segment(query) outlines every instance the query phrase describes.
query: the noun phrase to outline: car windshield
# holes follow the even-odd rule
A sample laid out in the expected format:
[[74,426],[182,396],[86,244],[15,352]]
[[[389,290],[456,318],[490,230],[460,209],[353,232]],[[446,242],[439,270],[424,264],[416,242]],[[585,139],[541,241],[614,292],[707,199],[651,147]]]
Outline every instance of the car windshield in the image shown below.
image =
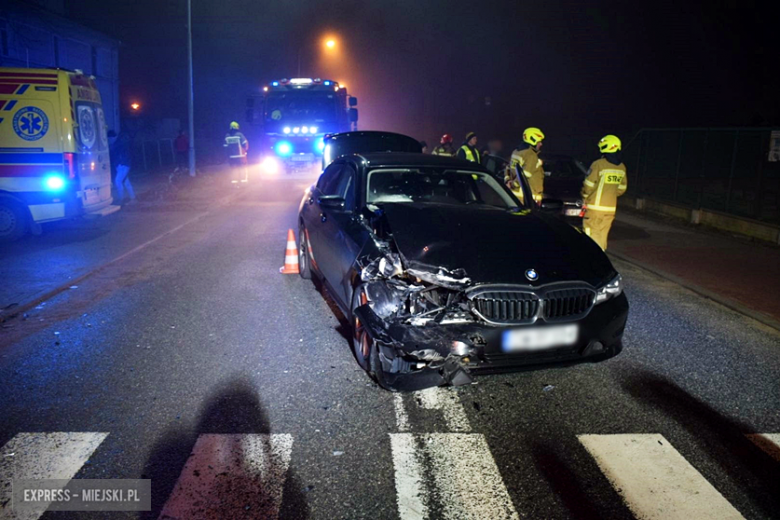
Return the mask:
[[368,175],[366,200],[368,204],[416,202],[461,205],[474,204],[505,208],[517,208],[520,204],[493,177],[485,173],[474,171],[460,171],[441,168],[410,168],[408,169],[378,169],[370,171]]
[[579,161],[574,159],[560,158],[543,158],[544,171],[551,177],[580,177],[586,174],[587,170],[583,164]]
[[322,123],[335,119],[336,115],[337,100],[333,93],[318,92],[314,93],[292,92],[268,94],[265,108],[266,120],[270,122],[303,121],[313,123]]

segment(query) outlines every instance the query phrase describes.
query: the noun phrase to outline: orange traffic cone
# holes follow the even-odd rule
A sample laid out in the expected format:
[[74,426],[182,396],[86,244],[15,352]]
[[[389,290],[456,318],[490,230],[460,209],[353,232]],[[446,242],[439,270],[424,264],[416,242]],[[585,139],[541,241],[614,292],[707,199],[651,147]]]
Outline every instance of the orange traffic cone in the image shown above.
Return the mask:
[[298,251],[296,246],[296,242],[293,230],[289,228],[288,232],[287,243],[285,255],[285,261],[284,266],[280,268],[280,273],[285,274],[299,274],[299,266]]

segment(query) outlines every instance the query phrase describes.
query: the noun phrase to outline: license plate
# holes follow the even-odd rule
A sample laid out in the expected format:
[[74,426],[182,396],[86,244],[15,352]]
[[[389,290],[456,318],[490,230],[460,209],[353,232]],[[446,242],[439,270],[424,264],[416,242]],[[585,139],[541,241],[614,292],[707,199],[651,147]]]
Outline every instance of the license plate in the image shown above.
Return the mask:
[[85,196],[85,200],[84,205],[91,205],[100,202],[99,193],[99,189],[86,189],[84,192]]
[[570,209],[566,209],[565,211],[565,215],[568,216],[579,216],[581,211],[579,208],[574,208]]
[[313,155],[311,154],[301,154],[299,155],[293,155],[290,159],[295,162],[301,161],[299,162],[309,162],[313,160]]
[[578,337],[578,324],[566,324],[566,325],[542,327],[532,327],[510,330],[503,332],[503,352],[531,351],[575,344]]

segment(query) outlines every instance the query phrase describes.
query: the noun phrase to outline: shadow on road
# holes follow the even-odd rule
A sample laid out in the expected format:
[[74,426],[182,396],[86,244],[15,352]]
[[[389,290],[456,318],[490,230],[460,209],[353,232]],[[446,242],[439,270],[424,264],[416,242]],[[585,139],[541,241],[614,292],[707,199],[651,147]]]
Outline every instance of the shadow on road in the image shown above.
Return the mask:
[[760,508],[767,517],[774,517],[780,509],[780,496],[777,485],[780,480],[780,465],[744,436],[753,432],[752,428],[719,412],[708,404],[691,395],[671,381],[648,372],[641,372],[623,383],[624,389],[635,398],[658,409],[663,414],[674,419],[690,433],[702,450],[712,457],[734,484],[748,496],[755,507]]
[[616,220],[615,220],[609,236],[609,240],[641,240],[650,238],[651,236],[647,231],[640,227]]
[[[628,509],[624,508],[624,515],[617,517],[615,511],[606,511],[600,506],[597,497],[592,494],[593,482],[583,481],[569,466],[564,458],[560,454],[560,446],[543,441],[536,441],[531,446],[535,465],[538,471],[547,482],[553,492],[561,501],[568,511],[567,519],[598,520],[605,518],[624,518],[629,519],[633,517]],[[622,503],[620,497],[613,491],[615,498],[610,503]]]
[[[188,477],[182,473],[188,460],[193,454],[193,449],[200,434],[271,434],[270,425],[253,385],[247,379],[237,378],[226,382],[217,389],[205,400],[198,423],[194,430],[184,427],[171,428],[156,442],[147,459],[142,478],[152,479],[152,511],[142,513],[141,518],[150,520],[158,518],[178,479]],[[236,475],[220,474],[213,478],[204,480],[225,504],[198,504],[196,498],[191,507],[203,506],[200,512],[203,518],[269,518],[262,511],[264,506],[274,501],[274,496],[259,496],[256,492],[258,485],[257,476],[251,477],[246,468],[236,467]],[[280,518],[305,519],[310,515],[299,480],[294,473],[291,462],[284,481]],[[231,454],[209,453],[218,464]],[[252,505],[237,515],[234,506],[245,502]],[[223,515],[219,513],[219,505],[225,505],[227,509]],[[200,496],[203,488],[198,488]],[[194,474],[197,479],[201,474]]]
[[[17,241],[9,243],[3,243],[0,249],[0,260],[10,259],[36,252],[52,249],[72,244],[83,244],[95,241],[112,232],[105,221],[80,219],[71,219],[73,220],[58,221],[42,225],[43,230],[40,236],[27,235]],[[48,267],[44,265],[42,269]],[[113,217],[105,217],[109,219]]]

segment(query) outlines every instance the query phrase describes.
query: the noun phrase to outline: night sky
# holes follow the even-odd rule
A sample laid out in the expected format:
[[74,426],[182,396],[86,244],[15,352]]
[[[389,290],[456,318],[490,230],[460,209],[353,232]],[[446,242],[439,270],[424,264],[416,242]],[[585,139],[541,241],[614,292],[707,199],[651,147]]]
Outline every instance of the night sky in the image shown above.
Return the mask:
[[[453,133],[458,143],[468,130],[476,130],[482,138],[499,137],[515,145],[524,126],[539,126],[546,132],[548,150],[565,151],[610,132],[628,137],[642,127],[780,125],[779,75],[775,73],[779,47],[769,28],[773,18],[753,1],[709,2],[591,2],[552,0],[537,3],[497,1],[323,1],[193,0],[193,24],[197,137],[220,136],[231,119],[243,120],[245,98],[273,79],[296,76],[298,48],[303,49],[303,76],[329,78],[346,83],[351,94],[359,97],[360,128],[401,131],[431,142],[443,132]],[[72,19],[122,40],[120,70],[123,103],[140,100],[150,116],[186,117],[186,3],[181,0],[81,0],[68,3]],[[323,58],[321,40],[327,34],[339,39],[339,59]]]

